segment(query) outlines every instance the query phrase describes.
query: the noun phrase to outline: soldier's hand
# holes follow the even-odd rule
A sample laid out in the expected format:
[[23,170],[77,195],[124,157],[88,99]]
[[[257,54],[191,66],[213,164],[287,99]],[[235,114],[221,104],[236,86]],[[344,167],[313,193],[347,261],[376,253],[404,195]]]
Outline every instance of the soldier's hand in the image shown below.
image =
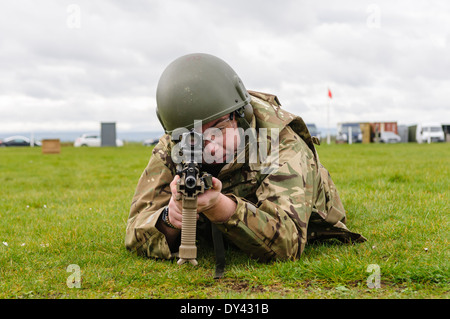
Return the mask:
[[[182,228],[182,194],[178,192],[177,191],[177,181],[181,178],[177,175],[176,174],[173,180],[170,184],[170,188],[172,195],[170,199],[168,207],[169,209],[168,214],[169,222],[176,227],[180,229]],[[197,213],[197,218],[199,217]]]
[[213,208],[218,204],[221,193],[222,188],[222,184],[220,180],[214,177],[212,177],[212,187],[204,192],[204,193],[199,195],[198,198],[197,204],[198,208],[197,211],[200,212],[205,212]]
[[172,195],[169,202],[168,209],[168,218],[170,223],[176,227],[180,229],[181,229],[182,225],[182,208],[181,193],[177,193],[177,181],[181,178],[177,175],[176,174],[173,180],[170,184],[170,188]]
[[207,190],[204,194],[199,195],[198,200],[198,211],[203,213],[211,222],[218,223],[222,223],[228,221],[235,212],[237,205],[232,199],[228,197],[221,193],[222,187],[221,181],[213,177],[212,181],[213,185],[211,189]]

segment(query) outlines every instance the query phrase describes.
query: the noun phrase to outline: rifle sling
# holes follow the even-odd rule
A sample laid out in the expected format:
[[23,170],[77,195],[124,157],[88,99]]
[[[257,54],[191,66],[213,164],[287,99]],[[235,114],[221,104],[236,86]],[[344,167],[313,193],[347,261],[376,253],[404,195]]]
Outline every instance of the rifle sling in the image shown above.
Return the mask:
[[212,236],[215,254],[215,257],[216,261],[214,279],[219,279],[224,277],[225,267],[225,251],[224,247],[223,236],[221,232],[216,226],[214,223],[211,223]]

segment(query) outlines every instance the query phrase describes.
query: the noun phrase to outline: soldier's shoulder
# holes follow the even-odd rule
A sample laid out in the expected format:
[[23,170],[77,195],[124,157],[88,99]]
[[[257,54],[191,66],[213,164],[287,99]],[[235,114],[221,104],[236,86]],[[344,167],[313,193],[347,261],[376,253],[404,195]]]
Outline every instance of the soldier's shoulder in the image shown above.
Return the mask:
[[162,161],[165,165],[169,167],[170,169],[175,168],[175,165],[171,157],[172,144],[170,136],[171,135],[165,134],[159,139],[159,141],[155,146],[152,151],[152,157],[155,157]]
[[251,102],[256,120],[257,126],[261,128],[277,128],[281,129],[287,125],[296,118],[296,116],[285,110],[281,108],[281,104],[277,96],[273,94],[266,93],[254,91],[248,91],[252,98]]
[[252,104],[258,127],[275,128],[277,127],[281,129],[289,125],[297,135],[298,134],[306,143],[315,155],[315,152],[314,142],[304,121],[300,116],[291,113],[281,108],[281,104],[277,96],[272,94],[254,91],[248,91],[252,98]]
[[261,92],[250,90],[248,90],[248,92],[251,96],[267,102],[273,105],[280,106],[281,106],[281,104],[277,96],[273,94]]

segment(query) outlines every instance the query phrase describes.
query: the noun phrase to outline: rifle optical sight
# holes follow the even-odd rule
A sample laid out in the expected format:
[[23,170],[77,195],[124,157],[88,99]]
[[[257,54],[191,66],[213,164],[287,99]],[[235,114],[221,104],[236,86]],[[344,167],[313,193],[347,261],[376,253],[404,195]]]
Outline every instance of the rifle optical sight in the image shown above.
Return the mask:
[[183,150],[193,150],[191,151],[201,150],[203,146],[203,138],[202,134],[192,130],[193,131],[183,133],[181,139],[181,146]]

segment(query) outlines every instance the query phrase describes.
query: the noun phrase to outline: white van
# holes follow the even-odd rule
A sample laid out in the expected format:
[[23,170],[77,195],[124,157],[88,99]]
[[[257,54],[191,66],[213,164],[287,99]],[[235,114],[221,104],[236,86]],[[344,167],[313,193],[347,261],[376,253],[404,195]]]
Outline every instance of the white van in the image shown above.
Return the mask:
[[417,125],[416,134],[416,139],[418,143],[443,142],[444,142],[445,137],[443,129],[441,124],[437,123],[423,123]]

